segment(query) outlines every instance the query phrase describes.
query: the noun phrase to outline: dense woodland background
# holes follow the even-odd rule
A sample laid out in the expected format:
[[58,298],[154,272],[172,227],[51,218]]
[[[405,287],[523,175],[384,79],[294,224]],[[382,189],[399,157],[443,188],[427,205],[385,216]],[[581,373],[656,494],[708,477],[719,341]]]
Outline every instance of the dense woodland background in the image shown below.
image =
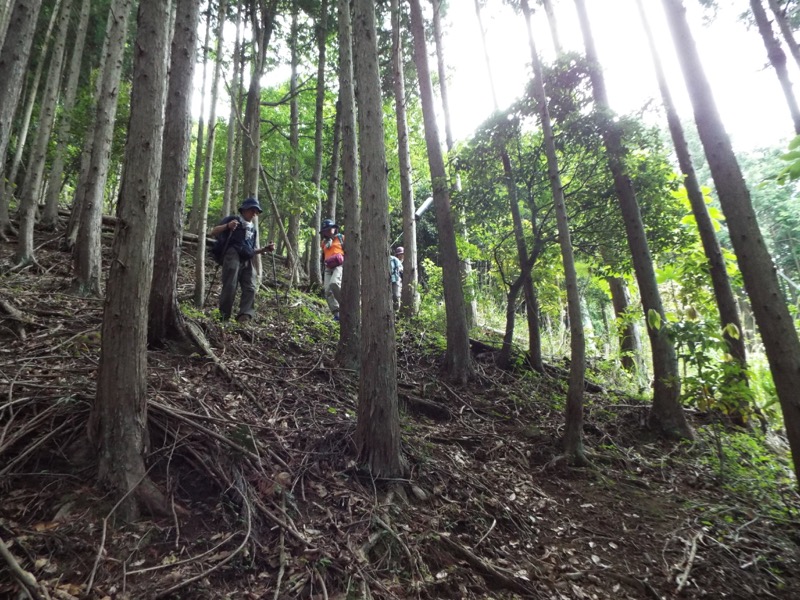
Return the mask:
[[[792,0],[619,2],[626,20],[649,35],[652,70],[632,76],[657,80],[660,94],[629,115],[614,112],[593,30],[598,3],[581,0],[474,0],[474,40],[486,61],[473,65],[475,86],[490,87],[495,108],[467,138],[455,140],[447,43],[463,24],[450,21],[454,0],[282,0],[11,0],[0,6],[0,378],[0,565],[0,593],[16,598],[421,597],[797,597],[800,447],[799,237],[800,113],[792,84],[800,72],[800,6]],[[785,101],[785,137],[764,148],[735,153],[695,40],[697,14],[713,29],[717,10],[739,9],[742,39],[760,38],[765,69],[777,76]],[[206,231],[250,196],[260,199],[259,245],[276,240],[276,254],[257,257],[259,317],[249,326],[222,323],[214,307],[219,284]],[[529,71],[508,107],[498,102],[487,32],[502,10],[526,26]],[[346,237],[341,323],[333,323],[322,308],[319,229],[322,218],[334,218]],[[399,244],[405,248],[402,306],[395,316],[390,298],[388,253]],[[664,49],[649,32],[668,27],[684,90],[661,67]],[[579,22],[582,51],[565,50],[563,16],[568,10]],[[691,113],[677,109],[677,94],[689,96]]]

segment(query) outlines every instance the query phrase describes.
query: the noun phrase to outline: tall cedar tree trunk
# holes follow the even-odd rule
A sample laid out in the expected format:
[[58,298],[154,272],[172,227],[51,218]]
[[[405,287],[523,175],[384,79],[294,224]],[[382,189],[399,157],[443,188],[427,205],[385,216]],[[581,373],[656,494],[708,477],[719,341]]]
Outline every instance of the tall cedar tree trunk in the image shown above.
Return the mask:
[[0,49],[2,49],[7,31],[11,14],[12,6],[10,3],[5,3],[0,9]]
[[[637,1],[644,30],[647,36],[671,136],[680,167],[684,177],[684,183],[707,260],[721,325],[730,354],[741,364],[743,374],[747,367],[745,345],[742,324],[722,253],[693,164],[685,134],[671,95],[655,45],[642,0]],[[736,337],[729,334],[728,324],[734,325],[739,333]]]
[[[108,47],[110,42],[109,36],[105,34],[97,68],[99,76],[95,77],[95,81],[90,100],[89,118],[82,141],[80,169],[78,175],[68,223],[63,242],[65,249],[73,251],[73,262],[74,260],[74,250],[80,229],[84,203],[89,183],[95,127],[97,115],[97,103],[102,89],[103,81],[102,73],[104,73]],[[113,15],[109,8],[109,16]]]
[[[358,143],[356,119],[355,88],[353,62],[353,33],[351,19],[350,0],[338,0],[339,42],[339,79],[341,110],[342,142],[342,187],[344,215],[342,220],[346,227],[345,256],[343,271],[340,310],[340,334],[336,356],[337,364],[349,369],[358,369],[360,364],[361,336],[361,210],[359,178]],[[385,257],[385,247],[382,252]]]
[[238,120],[241,92],[241,88],[239,84],[239,74],[242,67],[242,32],[243,5],[239,3],[237,9],[237,14],[235,40],[233,52],[233,74],[230,81],[230,109],[227,127],[227,140],[226,157],[225,180],[221,216],[226,216],[232,213],[234,207],[233,184],[234,179],[238,177],[238,162],[234,162],[237,136],[236,132],[239,128]]
[[392,66],[394,99],[397,129],[399,173],[403,222],[403,235],[404,255],[400,313],[406,316],[412,316],[418,313],[420,300],[418,290],[417,243],[416,236],[415,203],[413,189],[406,105],[406,97],[403,64],[401,14],[398,0],[391,0],[392,46]]
[[[575,0],[585,44],[596,109],[603,116],[602,135],[616,192],[626,229],[626,235],[643,304],[652,351],[654,384],[654,398],[648,421],[651,427],[670,437],[694,439],[694,433],[686,420],[680,401],[680,379],[676,354],[666,327],[666,321],[637,199],[623,159],[626,150],[623,146],[621,129],[610,117],[611,113],[603,77],[593,39],[584,0]],[[661,326],[652,326],[655,318],[660,318]]]
[[158,268],[154,270],[149,302],[148,341],[149,345],[159,345],[168,340],[185,341],[184,321],[178,305],[177,281],[183,226],[183,214],[188,175],[191,140],[191,92],[197,52],[197,30],[201,0],[177,0],[175,25],[171,48],[169,78],[165,114],[162,158],[154,254],[158,262]]
[[774,35],[770,22],[761,0],[750,0],[751,9],[766,50],[770,64],[774,68],[783,92],[794,126],[795,135],[800,135],[800,110],[792,86],[787,67],[787,59],[778,39]]
[[101,228],[102,206],[108,171],[113,132],[118,100],[120,78],[123,65],[123,54],[133,0],[113,0],[109,12],[107,31],[107,48],[96,107],[91,155],[87,176],[85,194],[82,203],[78,237],[74,250],[75,273],[74,290],[77,294],[99,296],[101,285]]
[[53,40],[52,34],[58,19],[61,0],[56,0],[53,7],[37,62],[33,77],[30,82],[26,81],[25,108],[18,130],[15,153],[12,162],[8,182],[9,186],[8,193],[15,196],[20,196],[17,194],[19,169],[21,165],[28,135],[30,131],[31,119],[38,100],[41,104],[39,95],[40,81],[44,72],[44,68],[48,63],[48,53]]
[[355,76],[357,84],[360,171],[361,177],[363,262],[361,266],[365,294],[362,304],[361,354],[356,442],[360,458],[375,478],[391,478],[403,476],[404,467],[400,452],[400,436],[397,388],[395,330],[389,285],[389,267],[386,249],[389,245],[388,188],[382,103],[374,4],[373,0],[355,0],[353,26]]
[[[441,20],[441,0],[432,0],[433,8],[433,23],[434,41],[437,58],[437,68],[442,106],[445,122],[445,135],[448,155],[453,152],[454,142],[452,131],[450,108],[448,97],[447,78],[444,55]],[[471,259],[465,258],[461,263],[461,271],[462,277],[467,286],[469,300],[466,305],[467,309],[467,325],[469,330],[478,323],[477,303],[476,296],[471,284],[472,275]],[[468,243],[468,234],[464,210],[459,211],[458,224],[464,241]],[[454,174],[454,181],[453,188],[456,193],[460,193],[462,188],[460,173],[456,170]]]
[[67,145],[71,140],[70,136],[73,112],[75,106],[91,6],[91,0],[82,0],[79,18],[74,37],[72,51],[63,100],[57,135],[57,146],[54,152],[47,188],[46,206],[42,220],[42,226],[53,228],[57,226],[60,193],[62,188],[62,183]]
[[61,7],[56,32],[56,36],[51,57],[46,81],[41,100],[34,144],[30,154],[19,207],[19,230],[16,258],[19,265],[27,265],[35,261],[33,239],[34,225],[45,167],[50,139],[54,125],[67,37],[72,0],[65,0]]
[[198,241],[196,249],[195,264],[194,304],[201,309],[204,305],[206,290],[206,278],[205,274],[206,254],[206,231],[208,219],[208,211],[212,173],[212,166],[217,129],[217,119],[216,114],[220,74],[222,63],[222,51],[223,31],[227,7],[227,0],[219,0],[218,7],[215,58],[210,101],[207,144],[204,155],[203,182],[199,206],[196,214],[198,226]]
[[341,103],[341,99],[338,97],[335,107],[335,112],[331,158],[327,189],[327,200],[325,212],[326,216],[332,220],[336,221],[338,191],[341,149],[342,114]]
[[123,519],[136,520],[142,507],[149,513],[167,514],[163,496],[147,477],[143,456],[147,445],[147,354],[146,349],[148,301],[153,271],[155,225],[161,167],[164,106],[167,83],[169,3],[162,0],[140,0],[136,43],[134,47],[130,118],[125,153],[125,166],[117,213],[119,220],[115,233],[103,316],[102,339],[95,405],[90,416],[90,427],[99,451],[99,479],[122,501],[119,510]]
[[309,277],[311,282],[321,286],[322,282],[320,238],[319,230],[322,218],[322,203],[321,186],[323,162],[323,135],[324,115],[323,111],[325,96],[325,82],[328,0],[320,0],[320,11],[316,31],[318,54],[317,80],[316,85],[314,168],[312,179],[317,199],[313,225],[313,233],[310,248],[310,262]]
[[201,200],[203,176],[203,157],[205,149],[205,141],[206,87],[211,27],[211,5],[210,1],[205,14],[205,31],[202,49],[202,69],[199,116],[197,130],[197,139],[195,147],[195,156],[192,191],[192,200],[188,220],[188,229],[199,237],[206,233],[199,229],[200,225],[198,215]]
[[[0,95],[0,182],[4,181],[4,168],[13,120],[18,103],[23,80],[27,69],[31,46],[41,5],[41,0],[16,0],[11,11],[5,42],[0,52],[0,81],[4,82]],[[9,197],[4,191],[2,183],[0,183],[0,238],[5,238],[5,233],[10,230],[10,221],[8,211]]]
[[563,47],[560,41],[558,32],[559,30],[555,14],[552,3],[552,0],[542,0],[542,2],[547,18],[552,40],[557,57],[560,57],[563,53]]
[[775,17],[782,35],[796,63],[800,68],[800,47],[794,37],[794,33],[787,17],[786,8],[781,6],[779,0],[768,0],[769,6]]
[[555,208],[558,232],[564,270],[570,326],[570,370],[566,406],[566,413],[564,439],[564,453],[568,461],[572,463],[583,464],[587,462],[584,451],[582,438],[583,420],[583,398],[585,370],[585,346],[578,281],[572,247],[567,214],[558,163],[556,146],[548,108],[541,65],[531,27],[531,11],[527,0],[520,0],[526,22],[534,74],[533,93],[538,105],[548,167],[548,175]]
[[[529,357],[541,356],[540,339],[538,332],[538,302],[529,269],[525,269],[528,255],[527,246],[524,235],[523,223],[519,207],[516,179],[510,158],[506,146],[505,140],[502,140],[499,150],[508,197],[519,264],[521,269],[522,285],[525,302],[529,337]],[[479,1],[475,0],[475,7],[476,13],[479,24],[485,64],[489,77],[495,112],[499,111],[490,59],[484,31]],[[513,332],[514,320],[506,320],[507,325],[512,327],[511,331],[506,332],[506,339],[513,339]],[[508,355],[509,363],[505,362],[506,354],[502,354],[503,360],[498,362],[502,368],[510,368],[510,353]],[[531,366],[539,371],[543,370],[542,365],[529,358]]]
[[719,114],[686,19],[682,0],[662,0],[693,107],[696,123],[723,211],[756,322],[760,332],[783,413],[787,435],[792,453],[795,473],[800,481],[800,402],[796,393],[800,386],[800,343],[793,321],[781,292],[775,268],[760,231],[747,187]]
[[[299,8],[295,5],[292,12],[290,39],[291,67],[289,95],[290,113],[289,139],[291,151],[289,158],[289,164],[290,178],[293,183],[298,183],[300,178],[299,147],[299,117],[298,94],[298,69],[299,61],[298,38],[298,12]],[[297,185],[291,185],[290,190],[290,203],[293,208],[289,218],[288,238],[293,251],[289,253],[288,267],[291,285],[298,285],[300,280],[299,274],[301,267],[299,254],[300,248],[299,239],[300,221],[298,193]]]
[[474,373],[470,354],[464,295],[461,283],[459,263],[447,178],[437,127],[430,71],[428,66],[424,24],[419,0],[410,0],[411,16],[411,27],[414,44],[414,60],[417,69],[423,113],[426,144],[431,175],[443,273],[444,296],[446,313],[446,328],[447,346],[445,358],[445,368],[448,379],[465,385]]

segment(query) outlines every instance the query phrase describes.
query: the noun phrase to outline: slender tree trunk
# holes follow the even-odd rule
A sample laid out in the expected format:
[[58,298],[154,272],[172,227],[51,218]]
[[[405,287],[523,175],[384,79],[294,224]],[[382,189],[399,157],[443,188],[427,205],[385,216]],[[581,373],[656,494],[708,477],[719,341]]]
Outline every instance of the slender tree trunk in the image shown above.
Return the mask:
[[44,68],[48,63],[48,53],[53,39],[52,34],[60,14],[61,0],[56,0],[48,24],[36,69],[30,84],[26,84],[27,91],[25,107],[18,133],[16,147],[8,179],[10,186],[8,193],[17,196],[17,181],[30,127],[33,112],[39,97],[39,90],[41,78],[44,72]]
[[698,130],[726,219],[730,236],[770,366],[784,418],[787,435],[792,453],[795,473],[800,480],[800,402],[796,393],[800,386],[800,342],[791,316],[781,293],[773,261],[768,252],[759,228],[749,192],[718,111],[685,16],[682,0],[662,0],[692,103]]
[[169,3],[162,0],[139,0],[138,29],[134,57],[129,134],[125,152],[125,172],[119,199],[119,224],[115,233],[102,329],[102,341],[95,403],[90,418],[91,430],[99,449],[99,480],[109,486],[120,503],[119,512],[124,519],[131,520],[138,518],[141,506],[151,513],[167,514],[163,496],[147,478],[143,456],[146,447],[147,401],[147,309],[153,269],[155,222],[161,165],[167,66]]
[[203,157],[205,149],[205,140],[206,88],[211,26],[211,3],[209,2],[205,17],[205,31],[202,49],[202,67],[200,112],[198,121],[197,138],[195,149],[195,156],[192,191],[192,203],[189,214],[189,230],[200,237],[206,233],[200,229],[199,208],[202,202],[203,163]]
[[[653,39],[642,1],[637,1],[644,29],[647,35],[671,136],[681,170],[684,175],[684,183],[701,240],[708,261],[710,276],[718,309],[723,334],[731,354],[740,364],[743,378],[745,382],[747,365],[742,324],[722,253],[693,164],[687,140],[670,92]],[[733,337],[727,325],[733,324],[739,333]]]
[[608,277],[607,281],[610,289],[615,316],[618,324],[619,336],[620,363],[628,371],[638,375],[642,366],[640,363],[641,347],[639,328],[629,315],[630,307],[630,298],[625,280],[620,277]]
[[557,21],[551,0],[541,0],[546,14],[555,51],[557,56],[560,57],[563,53],[563,47],[560,41],[558,32],[559,30]]
[[18,264],[26,265],[35,261],[33,242],[34,223],[43,180],[48,147],[55,120],[57,103],[62,71],[72,0],[66,0],[61,7],[48,73],[40,105],[39,116],[34,143],[30,157],[20,202],[19,217],[20,222],[16,258]]
[[446,316],[447,348],[445,358],[445,371],[451,380],[463,384],[474,374],[471,360],[463,290],[461,283],[458,252],[450,203],[450,196],[436,121],[431,78],[427,60],[424,24],[419,0],[410,0],[411,14],[411,24],[414,46],[414,60],[417,69],[423,113],[425,135],[432,185],[442,263]]
[[242,155],[244,131],[239,120],[244,113],[246,94],[244,93],[244,56],[241,56],[239,68],[237,90],[237,105],[236,109],[237,123],[235,127],[235,141],[233,163],[233,178],[231,188],[231,203],[227,214],[232,214],[236,202],[240,197],[240,184],[242,180],[240,170],[242,167]]
[[800,135],[800,110],[792,86],[787,67],[787,59],[778,39],[774,35],[770,21],[762,4],[761,0],[750,0],[751,9],[767,52],[768,58],[776,73],[787,103],[794,127],[795,135]]
[[243,6],[239,2],[237,10],[237,15],[235,41],[233,53],[233,74],[230,81],[230,110],[227,128],[226,164],[223,203],[221,213],[222,218],[232,213],[234,205],[233,181],[238,178],[238,162],[235,162],[235,154],[237,138],[236,133],[239,128],[238,122],[241,92],[241,87],[239,83],[239,74],[242,67],[242,41],[241,37]]
[[[446,140],[448,155],[453,152],[454,142],[451,123],[447,86],[447,75],[445,66],[441,27],[441,0],[433,0],[433,25],[439,81],[439,85],[445,122]],[[460,264],[462,277],[465,283],[468,298],[467,307],[467,325],[470,330],[478,322],[477,303],[471,283],[471,262],[469,258],[465,258]],[[461,234],[465,241],[469,240],[464,211],[459,211],[459,226]],[[459,194],[462,188],[460,174],[456,171],[454,179],[454,191]],[[487,68],[490,66],[487,59]],[[486,48],[484,39],[484,50]]]
[[90,12],[91,0],[82,0],[79,19],[75,32],[72,52],[63,99],[62,108],[57,136],[57,145],[54,154],[48,182],[48,190],[45,209],[42,221],[43,226],[53,228],[57,227],[60,190],[61,191],[65,157],[68,142],[70,138],[72,114],[75,104]]
[[541,65],[531,27],[530,16],[530,8],[527,0],[522,0],[521,5],[525,16],[534,74],[533,90],[539,109],[548,168],[548,175],[555,208],[559,240],[565,276],[570,327],[571,362],[567,395],[564,441],[564,452],[569,462],[583,464],[587,462],[584,451],[582,438],[583,420],[583,392],[585,384],[585,344],[577,277],[563,191],[560,176],[555,141],[548,108]]
[[[351,18],[350,0],[338,0],[339,44],[339,81],[341,109],[342,143],[342,187],[345,231],[346,235],[345,247],[346,257],[343,267],[340,313],[340,334],[336,356],[337,363],[345,368],[352,369],[360,368],[361,334],[361,256],[361,208],[359,178],[359,156],[356,117],[355,84],[353,77],[353,34]],[[388,278],[382,284],[388,288]],[[381,256],[386,256],[384,247]]]
[[794,37],[794,33],[791,26],[788,21],[785,8],[781,7],[779,0],[768,0],[768,3],[775,17],[782,35],[796,63],[800,68],[800,47]]
[[222,50],[223,32],[227,7],[227,0],[219,0],[218,7],[214,71],[213,71],[209,113],[207,146],[204,153],[203,184],[200,201],[196,215],[198,226],[198,241],[196,250],[195,267],[194,305],[200,308],[204,307],[206,287],[205,282],[206,244],[206,237],[205,232],[207,228],[212,168],[217,128],[217,120],[216,113],[220,75],[222,62]]
[[407,119],[405,86],[403,64],[401,16],[399,4],[399,0],[391,0],[392,24],[392,59],[393,81],[398,144],[399,172],[403,221],[403,234],[404,254],[401,299],[401,314],[408,316],[416,315],[419,309],[417,251],[415,209],[412,180],[412,168],[410,156],[409,137]]
[[178,304],[177,281],[183,225],[183,214],[188,175],[191,140],[191,94],[197,48],[197,30],[201,0],[177,0],[176,17],[170,56],[170,65],[163,142],[163,154],[155,235],[155,254],[159,267],[154,270],[149,302],[148,343],[152,345],[160,344],[167,340],[185,341],[184,320]]
[[[294,182],[298,182],[301,177],[299,159],[299,118],[298,95],[298,69],[299,61],[298,38],[298,13],[299,8],[295,5],[292,12],[290,39],[291,69],[289,90],[290,96],[290,132],[289,139],[291,150],[289,161],[290,178]],[[289,254],[288,268],[290,275],[290,280],[293,285],[299,284],[299,273],[302,267],[298,260],[300,252],[299,236],[300,224],[300,217],[298,209],[299,203],[297,187],[293,185],[290,189],[290,203],[293,211],[289,216],[289,226],[288,237],[294,251]]]
[[99,296],[101,292],[101,227],[102,205],[109,167],[109,160],[118,100],[119,85],[123,63],[123,56],[132,4],[132,0],[113,0],[108,16],[106,52],[95,114],[92,149],[80,219],[78,239],[74,249],[75,272],[74,289],[79,294]]
[[339,98],[336,103],[333,138],[330,167],[327,190],[326,217],[336,221],[338,189],[341,151],[342,119],[341,99]]
[[[11,133],[12,124],[19,100],[20,91],[28,63],[32,41],[42,0],[16,0],[11,9],[8,29],[4,44],[0,50],[0,79],[3,83],[3,87],[0,91],[0,182],[4,181],[4,170],[6,155]],[[8,193],[3,193],[4,189],[0,185],[0,238],[5,238],[5,233],[10,230],[10,222],[8,214]]]
[[322,206],[321,185],[323,161],[323,135],[324,115],[323,111],[325,96],[325,80],[328,0],[320,0],[320,13],[317,28],[318,63],[316,89],[315,120],[315,148],[314,171],[311,179],[315,189],[317,201],[314,217],[314,231],[309,249],[310,259],[309,277],[312,282],[321,287],[322,283],[320,237],[319,231],[322,218]]
[[400,431],[397,393],[395,331],[389,285],[389,268],[386,250],[390,242],[389,237],[387,165],[385,156],[382,103],[374,4],[373,0],[355,0],[353,33],[357,90],[362,203],[363,207],[362,239],[364,254],[362,274],[366,294],[362,307],[361,362],[359,380],[359,397],[356,438],[359,455],[368,467],[373,477],[390,478],[403,476],[404,467],[400,452]]
[[584,0],[575,0],[586,50],[596,107],[604,117],[605,122],[602,127],[602,134],[617,195],[626,229],[627,238],[642,299],[652,351],[654,383],[654,398],[649,420],[651,427],[670,437],[693,439],[694,434],[687,422],[680,401],[680,379],[676,353],[665,326],[654,326],[656,318],[665,325],[666,321],[637,199],[623,160],[625,152],[620,127],[610,118],[611,114],[603,77],[592,37]]

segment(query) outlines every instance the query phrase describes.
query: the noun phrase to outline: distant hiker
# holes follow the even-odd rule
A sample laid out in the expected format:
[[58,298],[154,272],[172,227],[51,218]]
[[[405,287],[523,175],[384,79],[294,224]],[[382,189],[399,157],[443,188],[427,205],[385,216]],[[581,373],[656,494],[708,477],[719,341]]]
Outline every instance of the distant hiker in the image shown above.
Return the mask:
[[339,307],[344,257],[344,236],[338,232],[339,227],[332,219],[325,219],[321,225],[320,233],[322,237],[321,242],[322,256],[324,263],[324,293],[330,310],[335,321],[339,321]]
[[255,225],[252,221],[256,215],[263,212],[256,198],[247,198],[238,209],[239,215],[231,215],[224,218],[209,232],[217,238],[214,249],[215,256],[222,267],[222,287],[219,297],[219,308],[224,322],[230,319],[238,284],[242,288],[237,322],[244,323],[251,320],[254,315],[254,305],[256,288],[255,271],[252,264],[252,259],[255,255],[274,251],[274,243],[271,242],[263,248],[256,249],[257,234]]
[[400,307],[402,286],[403,268],[404,249],[401,245],[394,250],[394,254],[389,256],[390,264],[390,278],[393,306],[396,313]]

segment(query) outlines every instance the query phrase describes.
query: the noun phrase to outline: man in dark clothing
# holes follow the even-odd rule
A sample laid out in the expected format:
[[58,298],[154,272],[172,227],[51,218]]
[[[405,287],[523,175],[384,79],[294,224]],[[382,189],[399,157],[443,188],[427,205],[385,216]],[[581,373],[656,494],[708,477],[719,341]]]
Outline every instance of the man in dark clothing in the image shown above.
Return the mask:
[[257,231],[253,218],[262,212],[259,202],[254,198],[247,198],[239,208],[239,215],[231,215],[224,218],[209,232],[214,236],[227,236],[222,259],[222,287],[219,298],[219,309],[225,322],[230,319],[236,293],[237,285],[241,286],[241,294],[237,322],[244,323],[253,319],[256,285],[255,270],[251,262],[255,255],[274,251],[274,243],[270,242],[266,247],[256,249]]

